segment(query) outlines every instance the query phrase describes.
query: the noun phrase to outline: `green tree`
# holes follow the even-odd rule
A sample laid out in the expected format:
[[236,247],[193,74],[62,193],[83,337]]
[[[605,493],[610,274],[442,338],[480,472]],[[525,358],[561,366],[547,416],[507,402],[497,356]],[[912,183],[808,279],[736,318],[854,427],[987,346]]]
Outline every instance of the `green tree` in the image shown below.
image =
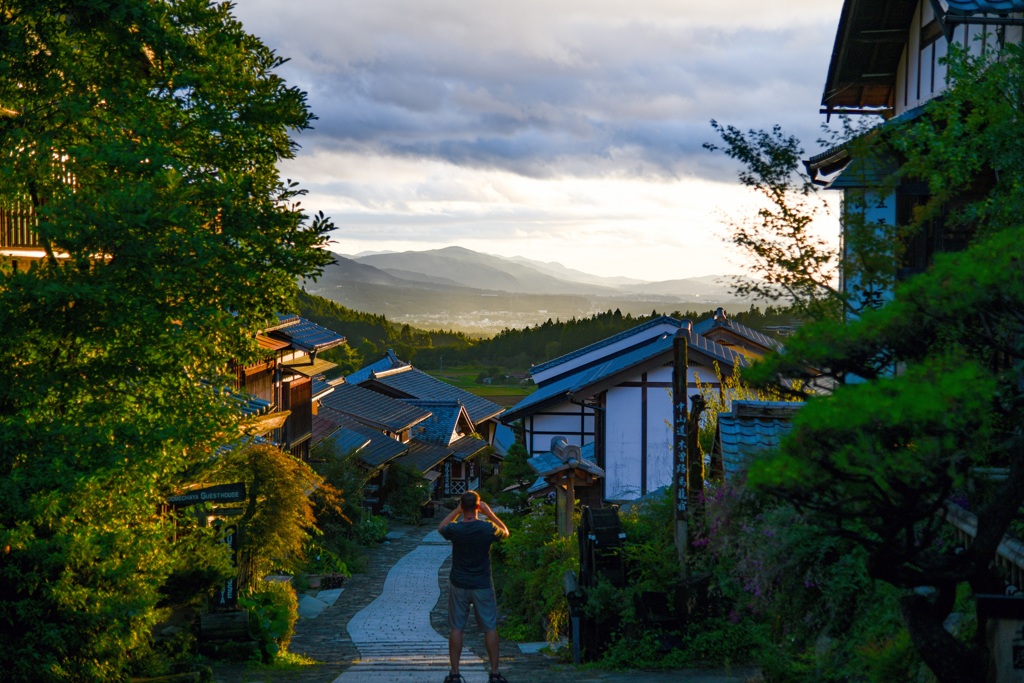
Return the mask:
[[[236,450],[220,458],[215,471],[211,473],[211,482],[223,483],[242,482],[246,484],[247,499],[238,519],[240,530],[238,583],[240,593],[253,592],[263,577],[278,570],[297,572],[306,560],[304,548],[314,529],[315,517],[311,493],[322,488],[328,493],[332,488],[304,462],[274,446],[267,444],[252,444]],[[331,501],[321,493],[320,498],[325,504]]]
[[[974,594],[1002,591],[1003,581],[992,569],[997,547],[1024,500],[1024,274],[1020,246],[1020,216],[1024,210],[1024,142],[1021,135],[1024,50],[1009,44],[1003,51],[975,59],[951,48],[949,93],[929,104],[922,119],[893,126],[862,141],[902,162],[894,178],[926,182],[933,196],[898,233],[904,241],[931,227],[941,214],[947,226],[963,226],[971,237],[965,250],[937,255],[928,270],[897,285],[891,302],[846,324],[824,322],[806,327],[788,341],[786,351],[747,371],[746,379],[768,383],[779,377],[811,377],[810,367],[839,382],[854,375],[859,381],[838,385],[832,395],[809,399],[777,454],[752,466],[749,482],[790,502],[828,534],[852,540],[863,549],[869,574],[903,590],[899,608],[914,646],[940,681],[975,681],[987,667],[983,628],[972,642],[961,642],[943,627],[959,586],[969,585]],[[961,552],[950,541],[945,511],[954,494],[977,514],[977,535]],[[978,467],[1007,467],[1006,481],[982,488],[968,485]],[[883,245],[876,254],[893,256]]]
[[132,649],[148,640],[161,585],[173,566],[167,524],[157,514],[160,502],[186,474],[198,474],[216,458],[216,446],[237,436],[235,401],[217,388],[229,385],[228,362],[255,359],[255,332],[288,304],[298,276],[314,274],[329,258],[321,248],[331,224],[321,215],[310,219],[297,204],[301,191],[278,176],[276,162],[294,155],[290,132],[308,127],[312,117],[302,92],[285,84],[274,72],[282,60],[232,18],[230,5],[196,0],[72,0],[59,4],[12,0],[0,7],[0,147],[0,209],[31,206],[45,258],[27,270],[0,269],[0,589],[0,623],[6,636],[0,662],[7,680],[124,680]]

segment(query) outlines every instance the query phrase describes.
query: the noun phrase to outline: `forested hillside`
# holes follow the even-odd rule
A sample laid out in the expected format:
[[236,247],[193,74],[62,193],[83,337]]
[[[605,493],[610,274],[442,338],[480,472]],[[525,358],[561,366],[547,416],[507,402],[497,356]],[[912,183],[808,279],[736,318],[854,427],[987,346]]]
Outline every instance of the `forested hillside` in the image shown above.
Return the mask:
[[[664,314],[696,322],[713,316],[714,311],[653,312],[646,316],[635,316],[611,310],[585,318],[574,318],[564,321],[550,319],[542,324],[520,329],[505,329],[490,339],[479,340],[458,332],[434,330],[427,331],[389,322],[384,316],[354,311],[327,299],[301,291],[296,299],[299,315],[347,336],[348,345],[328,352],[326,358],[339,364],[340,372],[351,372],[391,349],[401,358],[415,363],[421,369],[432,370],[459,365],[474,365],[498,367],[508,372],[525,372],[530,367],[600,340]],[[727,311],[730,318],[755,329],[767,332],[769,327],[793,325],[794,319],[788,309],[768,307],[764,311],[751,305],[747,311]]]

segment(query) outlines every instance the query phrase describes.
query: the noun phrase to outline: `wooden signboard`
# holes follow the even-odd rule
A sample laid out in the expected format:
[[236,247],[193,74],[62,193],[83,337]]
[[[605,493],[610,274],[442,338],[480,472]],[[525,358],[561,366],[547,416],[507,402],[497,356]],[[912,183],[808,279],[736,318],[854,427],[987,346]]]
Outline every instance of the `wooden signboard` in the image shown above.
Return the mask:
[[223,503],[240,502],[246,500],[246,488],[244,483],[231,483],[192,490],[180,495],[168,497],[167,502],[171,505],[177,507],[185,507],[206,502],[215,503]]

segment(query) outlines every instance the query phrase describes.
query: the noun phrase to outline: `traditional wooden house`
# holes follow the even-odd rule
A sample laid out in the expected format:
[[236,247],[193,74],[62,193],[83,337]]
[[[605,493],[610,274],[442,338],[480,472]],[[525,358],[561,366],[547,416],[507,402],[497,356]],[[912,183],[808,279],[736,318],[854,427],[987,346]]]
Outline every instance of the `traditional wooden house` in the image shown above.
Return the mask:
[[782,344],[772,337],[730,319],[723,307],[718,307],[712,317],[694,324],[693,329],[694,333],[706,339],[750,358],[760,358],[771,352],[781,350]]
[[386,482],[388,466],[409,452],[410,445],[385,434],[378,429],[364,425],[358,421],[323,405],[313,420],[314,426],[313,444],[329,443],[337,455],[354,457],[358,465],[363,468],[365,481],[363,492],[365,506],[376,514],[380,512],[382,503],[380,495],[381,488]]
[[499,416],[503,410],[501,406],[476,395],[435,378],[397,357],[390,349],[383,358],[346,377],[347,382],[402,400],[455,401],[464,406],[474,432],[489,444],[493,442]]
[[[266,353],[261,361],[248,365],[235,367],[235,390],[266,401],[274,406],[274,412],[288,414],[280,428],[273,433],[272,440],[284,450],[299,458],[308,459],[316,395],[321,396],[333,390],[325,384],[317,381],[318,374],[332,365],[316,358],[319,352],[344,343],[345,337],[295,315],[279,315],[277,324],[267,328],[257,335],[257,342]],[[310,371],[315,367],[317,372]]]
[[440,474],[435,493],[445,496],[456,496],[479,487],[482,472],[488,475],[494,471],[484,471],[484,464],[480,461],[483,455],[491,451],[489,444],[475,432],[475,427],[464,405],[457,400],[408,400],[409,403],[431,411],[431,417],[415,427],[413,440],[445,448],[450,455],[441,461]]
[[[878,115],[888,123],[912,120],[924,116],[924,105],[947,89],[947,67],[940,61],[948,52],[950,43],[957,43],[977,55],[1007,42],[1021,42],[1024,37],[1024,3],[1019,0],[844,0],[822,99],[822,114]],[[823,151],[804,163],[814,181],[844,193],[843,232],[856,225],[906,225],[911,221],[915,208],[929,200],[928,184],[904,177],[894,189],[883,182],[898,166],[899,159],[854,159],[849,144]],[[939,214],[922,230],[915,233],[892,261],[897,280],[926,270],[937,253],[964,249],[970,236],[970,227],[948,221]],[[863,304],[879,305],[889,298],[890,291],[844,272],[841,287],[857,294]],[[977,192],[985,192],[988,180],[978,177]],[[852,255],[844,252],[844,262]],[[844,247],[852,242],[844,238]]]
[[[672,482],[674,401],[672,395],[674,357],[673,338],[683,325],[688,347],[687,399],[698,390],[698,384],[719,389],[718,372],[727,378],[748,355],[696,334],[689,324],[664,315],[601,341],[532,368],[531,375],[539,388],[501,416],[506,425],[521,420],[526,447],[532,456],[549,452],[552,437],[564,436],[569,445],[584,446],[594,443],[594,464],[603,470],[602,499],[614,501],[631,500]],[[762,335],[745,341],[749,347],[764,341]],[[730,336],[742,332],[737,326],[729,329]]]

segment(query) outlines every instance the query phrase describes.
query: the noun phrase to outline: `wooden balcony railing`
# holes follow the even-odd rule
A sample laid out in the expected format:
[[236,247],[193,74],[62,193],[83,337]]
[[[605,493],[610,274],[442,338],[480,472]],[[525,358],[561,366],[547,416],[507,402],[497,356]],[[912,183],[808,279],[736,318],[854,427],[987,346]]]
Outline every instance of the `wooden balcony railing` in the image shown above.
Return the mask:
[[9,249],[39,249],[41,245],[36,232],[37,218],[33,209],[27,202],[23,203],[18,202],[0,208],[0,248]]
[[[995,562],[1005,573],[1005,581],[1019,590],[1024,589],[1022,578],[1024,574],[1024,543],[1009,537],[1004,537],[998,548]],[[946,518],[955,528],[954,534],[958,542],[967,545],[974,539],[977,533],[977,518],[973,513],[955,504],[947,502],[946,507],[947,514]]]

